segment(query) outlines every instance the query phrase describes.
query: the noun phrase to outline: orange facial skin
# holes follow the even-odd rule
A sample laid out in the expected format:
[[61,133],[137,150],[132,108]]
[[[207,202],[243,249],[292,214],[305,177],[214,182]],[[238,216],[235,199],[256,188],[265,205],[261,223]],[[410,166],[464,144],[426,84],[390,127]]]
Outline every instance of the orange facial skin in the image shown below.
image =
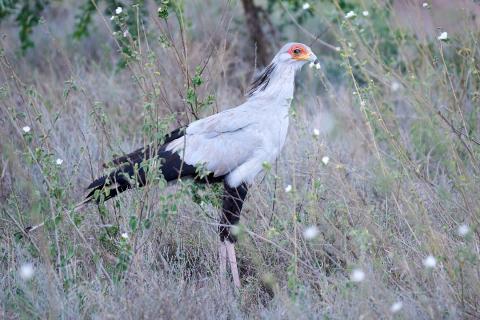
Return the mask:
[[302,45],[296,44],[289,48],[288,52],[294,60],[308,60],[308,59],[310,55],[307,49]]

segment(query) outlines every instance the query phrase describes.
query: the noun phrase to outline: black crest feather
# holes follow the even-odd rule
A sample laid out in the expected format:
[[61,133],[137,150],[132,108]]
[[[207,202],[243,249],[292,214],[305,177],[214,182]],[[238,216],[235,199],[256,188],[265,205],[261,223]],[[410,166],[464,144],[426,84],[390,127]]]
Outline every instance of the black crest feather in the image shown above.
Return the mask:
[[272,63],[271,64],[267,66],[259,76],[252,82],[251,87],[247,93],[247,96],[251,96],[256,92],[265,90],[269,83],[271,74],[272,74],[275,69],[275,65],[276,64]]

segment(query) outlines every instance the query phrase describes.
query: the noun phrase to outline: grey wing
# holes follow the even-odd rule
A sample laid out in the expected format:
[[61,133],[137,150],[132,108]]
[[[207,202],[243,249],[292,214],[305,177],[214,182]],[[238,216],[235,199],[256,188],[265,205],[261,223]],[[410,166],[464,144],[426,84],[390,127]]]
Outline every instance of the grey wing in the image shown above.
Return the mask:
[[199,120],[192,123],[187,127],[186,133],[190,135],[201,134],[205,134],[213,137],[218,134],[242,129],[251,124],[252,124],[251,116],[249,116],[248,110],[243,110],[237,107],[237,108],[227,110]]
[[197,121],[188,126],[186,132],[185,136],[173,141],[167,146],[167,150],[177,152],[184,160],[188,165],[203,165],[205,169],[214,173],[215,176],[221,176],[230,172],[251,158],[255,152],[261,145],[261,137],[256,129],[256,123],[252,120],[247,111],[235,109],[231,109]]

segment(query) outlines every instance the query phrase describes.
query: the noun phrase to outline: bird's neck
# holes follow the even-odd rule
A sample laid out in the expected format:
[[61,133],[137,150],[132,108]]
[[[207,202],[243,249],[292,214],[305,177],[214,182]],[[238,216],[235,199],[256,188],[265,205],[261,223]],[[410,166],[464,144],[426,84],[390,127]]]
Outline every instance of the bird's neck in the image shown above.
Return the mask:
[[265,100],[278,106],[278,104],[289,107],[294,93],[294,82],[295,74],[298,68],[292,65],[276,65],[273,63],[267,67],[261,75],[255,80],[249,93],[249,101],[258,100]]

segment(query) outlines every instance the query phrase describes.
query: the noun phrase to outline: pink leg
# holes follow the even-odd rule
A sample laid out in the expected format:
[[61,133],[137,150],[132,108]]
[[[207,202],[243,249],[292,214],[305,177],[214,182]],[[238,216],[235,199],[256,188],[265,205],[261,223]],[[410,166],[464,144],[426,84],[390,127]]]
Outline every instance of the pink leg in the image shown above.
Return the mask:
[[219,256],[220,264],[219,268],[220,272],[220,283],[222,290],[226,288],[225,277],[226,279],[226,272],[227,252],[227,248],[225,244],[226,243],[222,241],[220,242],[219,251]]
[[230,265],[232,275],[234,284],[236,288],[236,289],[240,289],[240,282],[237,264],[235,251],[234,244],[228,241],[225,241],[226,250],[228,258]]

